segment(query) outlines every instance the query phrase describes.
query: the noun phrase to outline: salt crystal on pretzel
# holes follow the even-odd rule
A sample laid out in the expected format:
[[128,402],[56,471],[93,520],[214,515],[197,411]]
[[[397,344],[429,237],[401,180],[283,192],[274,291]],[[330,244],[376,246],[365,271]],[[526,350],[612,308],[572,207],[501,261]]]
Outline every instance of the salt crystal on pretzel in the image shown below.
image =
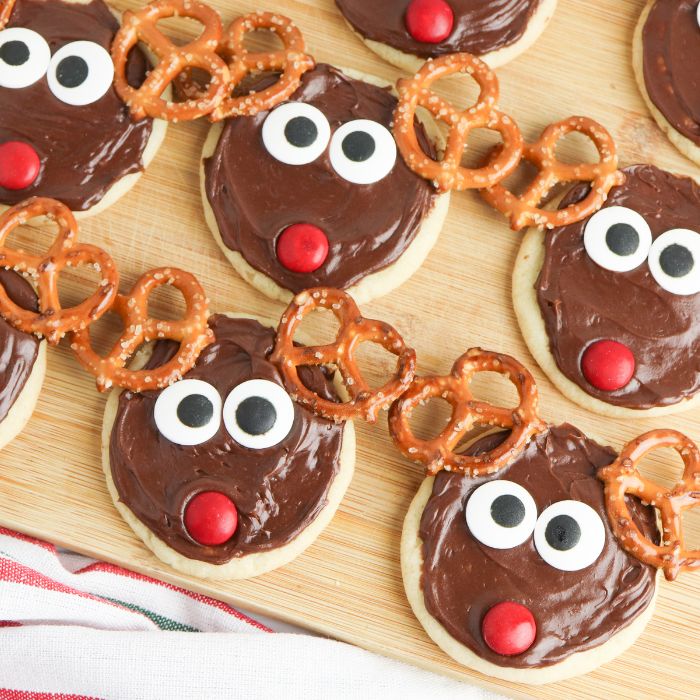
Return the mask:
[[[416,377],[406,392],[392,405],[389,415],[389,431],[395,443],[406,457],[425,466],[428,474],[433,475],[443,470],[477,477],[495,473],[504,467],[518,455],[535,435],[545,429],[546,425],[538,416],[538,393],[534,379],[525,367],[509,356],[474,348],[469,350],[456,361],[449,375]],[[505,376],[515,385],[519,396],[519,404],[515,409],[498,407],[474,399],[469,386],[475,375],[482,372],[496,372]],[[436,398],[446,400],[452,407],[452,414],[446,427],[434,438],[425,440],[417,438],[411,429],[409,421],[416,407]],[[510,431],[504,441],[490,452],[471,456],[456,452],[461,441],[477,426],[502,428]]]

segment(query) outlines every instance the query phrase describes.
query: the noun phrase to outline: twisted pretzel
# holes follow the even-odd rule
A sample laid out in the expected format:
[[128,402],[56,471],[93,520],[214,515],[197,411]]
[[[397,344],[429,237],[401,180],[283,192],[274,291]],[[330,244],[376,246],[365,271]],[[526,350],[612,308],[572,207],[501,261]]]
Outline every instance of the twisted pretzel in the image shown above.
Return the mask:
[[[56,200],[34,197],[7,210],[0,218],[0,266],[35,277],[39,302],[39,313],[25,309],[13,302],[0,284],[0,314],[11,324],[22,331],[45,337],[50,344],[57,344],[66,333],[83,329],[103,315],[112,305],[118,290],[119,275],[113,259],[103,250],[95,246],[77,243],[78,229],[73,213],[67,207]],[[42,255],[35,255],[5,246],[6,238],[19,226],[34,218],[44,216],[56,222],[59,232],[49,249]],[[76,267],[81,265],[93,265],[100,273],[100,284],[92,295],[76,306],[63,309],[60,303],[58,285],[59,276],[66,267]]]
[[[149,117],[174,121],[191,120],[210,113],[224,97],[229,80],[229,71],[225,63],[216,53],[223,29],[219,14],[212,8],[195,0],[156,0],[137,12],[127,10],[123,16],[122,25],[115,37],[112,47],[112,56],[115,67],[115,87],[119,95],[128,106],[134,119]],[[195,98],[176,103],[161,98],[167,88],[184,69],[198,68],[209,74],[210,82]],[[200,36],[194,41],[183,46],[177,46],[157,28],[157,21],[176,16],[191,18],[205,26]],[[143,42],[161,61],[151,70],[143,84],[138,89],[129,85],[126,72],[129,53],[139,42]]]
[[[174,268],[158,268],[144,274],[136,283],[129,295],[118,295],[112,308],[122,318],[124,331],[107,356],[102,358],[93,350],[88,328],[70,335],[71,348],[84,368],[97,377],[97,390],[104,391],[115,385],[136,392],[164,388],[180,378],[193,367],[203,348],[213,342],[214,336],[207,324],[208,312],[208,301],[202,287],[192,274]],[[154,290],[164,285],[172,285],[182,293],[186,303],[185,317],[178,321],[167,321],[148,317],[148,300]],[[179,342],[180,346],[173,358],[163,365],[153,369],[131,370],[125,367],[141,344],[161,339],[167,339]]]
[[[415,374],[416,355],[413,349],[406,347],[404,340],[394,328],[383,322],[363,318],[355,302],[344,291],[328,288],[315,288],[296,295],[282,317],[277,333],[276,343],[270,360],[277,365],[287,382],[293,389],[293,398],[308,406],[316,413],[336,422],[362,417],[369,422],[375,422],[381,409],[385,408],[407,388]],[[377,343],[398,358],[396,375],[379,389],[373,390],[364,380],[357,367],[354,355],[360,344],[367,341]],[[318,308],[330,309],[341,324],[336,341],[329,345],[300,347],[294,345],[294,334],[305,317]],[[298,370],[299,366],[318,366],[334,365],[340,373],[351,399],[344,403],[337,403],[320,397],[305,386],[299,377]]]
[[0,0],[0,29],[3,29],[9,21],[11,14],[15,4],[15,0]]
[[[227,61],[231,77],[228,94],[241,85],[245,78],[251,74],[265,71],[281,72],[279,79],[272,85],[259,92],[251,92],[245,95],[230,96],[222,101],[211,115],[212,121],[219,121],[227,117],[242,116],[251,116],[259,112],[269,110],[290,97],[299,87],[302,75],[315,67],[315,60],[305,53],[305,43],[301,32],[291,20],[281,15],[259,11],[241,17],[233,21],[226,31],[219,48],[219,54]],[[247,34],[261,29],[273,31],[283,44],[283,49],[276,51],[250,53],[243,44]]]
[[[428,475],[434,475],[443,470],[477,477],[495,473],[504,467],[521,452],[533,436],[547,428],[537,414],[538,394],[534,378],[520,363],[508,356],[473,348],[469,350],[456,361],[449,375],[417,377],[406,392],[391,406],[389,417],[389,429],[395,443],[406,457],[426,466]],[[480,372],[496,372],[505,376],[515,385],[519,396],[519,404],[515,409],[498,407],[474,399],[470,389],[471,380]],[[415,407],[435,398],[445,399],[452,407],[452,414],[447,425],[439,435],[429,440],[418,439],[411,430],[409,420]],[[496,426],[511,431],[503,443],[489,452],[474,456],[460,454],[454,450],[475,426]]]
[[[594,120],[584,117],[571,117],[546,127],[538,141],[524,146],[523,159],[537,166],[538,174],[522,195],[516,196],[499,183],[482,190],[481,194],[485,201],[509,218],[512,229],[517,231],[526,226],[542,226],[549,228],[568,225],[583,220],[601,208],[611,188],[622,183],[625,177],[619,170],[615,143],[608,131]],[[582,133],[592,140],[600,156],[599,163],[566,164],[556,159],[556,147],[559,140],[571,132]],[[590,181],[590,192],[584,199],[565,208],[551,211],[540,207],[557,183]]]
[[[686,550],[681,516],[684,511],[700,505],[700,451],[695,443],[681,433],[673,430],[653,430],[627,444],[614,463],[598,471],[598,476],[605,484],[606,507],[610,524],[622,547],[630,554],[646,564],[663,569],[667,580],[674,580],[681,571],[700,568],[700,550]],[[637,468],[639,461],[650,452],[665,447],[673,448],[681,457],[685,466],[682,480],[671,489],[657,484],[641,475]],[[639,498],[643,503],[653,505],[659,512],[662,530],[662,543],[657,545],[644,536],[634,521],[625,499],[626,493]]]
[[[523,140],[519,128],[512,118],[496,109],[499,92],[497,76],[481,60],[469,54],[461,53],[428,60],[413,78],[399,80],[397,84],[399,99],[394,115],[394,135],[399,149],[409,168],[421,176],[433,181],[439,191],[477,189],[491,186],[505,178],[517,168],[523,148]],[[460,72],[469,74],[480,86],[480,94],[476,104],[460,112],[452,105],[428,89],[436,80]],[[414,117],[418,106],[425,108],[436,118],[447,124],[450,128],[443,160],[438,162],[429,157],[420,146],[416,135]],[[487,164],[480,168],[468,168],[461,166],[462,156],[472,130],[482,128],[499,132],[503,140],[502,148],[493,152]]]

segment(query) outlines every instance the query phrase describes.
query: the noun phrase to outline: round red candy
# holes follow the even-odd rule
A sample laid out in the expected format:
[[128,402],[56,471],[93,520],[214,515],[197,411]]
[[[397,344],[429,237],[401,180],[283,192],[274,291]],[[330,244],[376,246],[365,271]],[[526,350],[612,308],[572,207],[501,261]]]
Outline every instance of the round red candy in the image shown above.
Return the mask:
[[405,19],[406,26],[412,38],[419,42],[435,44],[442,42],[451,34],[454,22],[454,14],[449,4],[444,0],[411,0],[406,12]]
[[236,530],[238,522],[237,510],[235,504],[225,495],[219,492],[208,491],[198,493],[187,504],[184,515],[184,524],[191,538],[198,543],[207,546],[215,546],[225,543],[232,537]]
[[527,650],[534,642],[537,629],[533,615],[526,606],[512,601],[507,601],[495,604],[486,614],[482,623],[482,635],[485,642],[495,653],[506,656],[517,655]]
[[27,188],[35,182],[39,174],[41,163],[38,155],[32,147],[24,142],[14,141],[8,141],[0,145],[0,187],[9,190],[19,190]]
[[610,392],[618,390],[626,386],[631,380],[635,371],[635,357],[629,348],[623,344],[612,340],[601,340],[593,343],[584,351],[581,362],[582,372],[587,381],[596,388],[602,391]]
[[298,273],[311,273],[320,268],[326,260],[329,249],[329,243],[326,235],[319,227],[309,224],[301,223],[290,226],[281,233],[277,245],[277,257],[281,264],[290,271]]

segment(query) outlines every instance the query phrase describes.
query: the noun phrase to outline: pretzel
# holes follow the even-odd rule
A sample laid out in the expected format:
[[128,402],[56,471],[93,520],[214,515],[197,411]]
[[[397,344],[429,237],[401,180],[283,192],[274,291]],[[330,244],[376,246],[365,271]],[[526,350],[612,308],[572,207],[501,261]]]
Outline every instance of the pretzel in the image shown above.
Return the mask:
[[[362,417],[369,422],[375,422],[380,410],[389,406],[409,385],[415,374],[416,355],[414,350],[406,346],[402,338],[394,328],[383,322],[363,318],[353,299],[343,291],[329,288],[318,288],[304,291],[296,295],[283,315],[277,331],[276,343],[270,360],[277,365],[286,381],[293,389],[293,398],[311,408],[315,413],[337,422]],[[379,389],[372,390],[361,375],[355,361],[355,353],[360,344],[367,341],[377,343],[398,358],[396,375]],[[302,320],[318,308],[330,309],[341,324],[335,343],[319,346],[295,346],[294,341],[295,333]],[[304,385],[298,374],[299,366],[318,366],[334,365],[340,374],[350,397],[349,402],[337,403],[320,397]]]
[[[681,433],[673,430],[653,430],[628,443],[613,464],[598,470],[598,478],[604,481],[606,508],[610,524],[622,547],[630,554],[646,564],[662,569],[668,580],[674,580],[681,571],[700,568],[700,550],[686,550],[681,516],[684,511],[700,505],[700,451],[695,443]],[[685,466],[682,480],[671,489],[657,484],[641,475],[636,466],[648,453],[666,447],[674,449],[682,458]],[[644,536],[632,517],[625,497],[627,493],[658,509],[662,532],[662,543],[657,545]]]
[[[212,121],[219,121],[228,117],[241,116],[251,116],[260,112],[269,110],[290,97],[299,87],[302,75],[315,67],[315,60],[305,53],[305,43],[301,32],[291,20],[279,14],[258,11],[241,17],[233,21],[226,31],[219,48],[219,54],[228,62],[231,78],[228,90],[229,97],[223,100],[211,115]],[[275,51],[250,53],[243,44],[247,34],[261,29],[273,31],[283,44],[283,49]],[[242,95],[230,96],[234,89],[239,87],[248,75],[264,71],[281,72],[279,79],[272,85],[260,91]]]
[[[522,365],[509,356],[472,347],[455,362],[449,375],[417,377],[406,392],[392,405],[389,415],[389,429],[395,443],[406,457],[425,466],[429,475],[434,475],[443,470],[477,477],[495,473],[520,454],[532,437],[547,428],[537,414],[538,394],[534,378]],[[496,372],[505,376],[515,385],[519,396],[519,404],[515,409],[498,407],[474,399],[470,389],[471,380],[480,372]],[[452,405],[452,414],[447,425],[437,437],[426,440],[417,439],[411,429],[409,421],[414,408],[438,397]],[[460,443],[477,426],[496,426],[510,431],[505,440],[490,452],[472,456],[461,454],[455,451]]]
[[[128,106],[134,119],[138,120],[147,117],[176,121],[191,120],[210,113],[224,97],[230,77],[227,64],[215,53],[224,29],[219,14],[212,8],[195,0],[156,0],[137,12],[127,10],[123,16],[122,25],[115,37],[112,47],[112,56],[115,67],[115,87],[119,95]],[[198,68],[209,74],[210,82],[195,98],[176,103],[162,98],[163,93],[176,77],[188,68]],[[157,28],[157,21],[176,16],[191,18],[205,26],[200,36],[194,41],[183,46],[177,46]],[[160,60],[140,87],[136,88],[129,85],[126,72],[129,53],[139,42],[143,42]]]
[[[97,377],[97,390],[104,391],[114,386],[137,392],[164,388],[180,378],[193,367],[201,351],[214,340],[213,333],[207,324],[208,304],[203,288],[192,274],[173,268],[158,268],[145,273],[136,283],[129,295],[118,295],[112,308],[122,319],[124,331],[107,356],[102,358],[93,350],[88,328],[70,335],[71,348],[84,368]],[[182,293],[186,303],[186,313],[184,318],[178,321],[167,321],[148,317],[148,298],[159,286],[172,285]],[[127,363],[142,344],[161,339],[167,339],[179,342],[180,346],[173,358],[158,368],[137,370],[127,369]]]
[[[517,124],[507,115],[495,109],[499,94],[498,78],[484,62],[469,54],[461,53],[428,60],[413,78],[399,80],[397,84],[399,99],[394,115],[394,134],[397,145],[409,168],[426,179],[432,180],[439,191],[477,189],[491,186],[505,178],[517,168],[523,148],[523,139]],[[436,80],[455,73],[468,73],[481,88],[477,103],[461,112],[429,89]],[[444,158],[438,162],[429,157],[420,146],[415,129],[415,113],[419,106],[425,108],[436,118],[447,124],[450,128]],[[485,128],[499,132],[503,139],[502,148],[493,152],[487,164],[480,168],[468,168],[461,166],[462,156],[472,129]]]
[[[87,244],[77,244],[78,230],[76,221],[70,209],[56,200],[34,197],[10,208],[0,218],[0,266],[20,272],[35,278],[40,312],[24,309],[13,302],[0,284],[0,313],[10,324],[23,331],[45,337],[50,344],[57,344],[66,333],[82,329],[99,318],[110,308],[117,294],[119,277],[114,261],[103,249]],[[32,219],[44,216],[56,222],[59,231],[50,248],[42,255],[34,255],[5,245],[8,236],[18,227]],[[66,267],[76,267],[82,265],[93,265],[100,274],[100,284],[91,296],[76,306],[63,309],[60,303],[58,285],[59,276]]]
[[4,28],[9,21],[11,14],[15,4],[15,0],[0,0],[0,30]]
[[[481,194],[485,201],[509,218],[512,229],[517,231],[526,226],[543,226],[549,229],[570,224],[583,220],[601,208],[612,186],[623,184],[624,176],[619,170],[615,143],[607,130],[592,119],[574,116],[546,127],[538,140],[531,144],[526,144],[523,151],[523,159],[535,165],[539,173],[521,196],[516,196],[500,183],[482,190]],[[571,132],[581,133],[591,138],[601,158],[598,163],[567,164],[556,159],[556,147],[559,140]],[[540,207],[555,186],[561,183],[590,181],[590,192],[580,201],[558,210],[547,210]]]

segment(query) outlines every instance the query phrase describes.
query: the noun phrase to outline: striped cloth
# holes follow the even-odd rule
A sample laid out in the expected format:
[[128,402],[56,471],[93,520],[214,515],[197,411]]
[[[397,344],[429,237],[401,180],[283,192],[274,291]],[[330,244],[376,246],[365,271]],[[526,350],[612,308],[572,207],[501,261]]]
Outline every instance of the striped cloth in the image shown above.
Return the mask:
[[281,696],[286,700],[324,698],[423,698],[430,692],[445,698],[495,699],[487,692],[394,662],[342,643],[303,634],[273,633],[270,627],[221,602],[114,566],[59,551],[52,545],[0,528],[0,700],[74,700],[89,698],[168,699],[246,698],[252,700]]

